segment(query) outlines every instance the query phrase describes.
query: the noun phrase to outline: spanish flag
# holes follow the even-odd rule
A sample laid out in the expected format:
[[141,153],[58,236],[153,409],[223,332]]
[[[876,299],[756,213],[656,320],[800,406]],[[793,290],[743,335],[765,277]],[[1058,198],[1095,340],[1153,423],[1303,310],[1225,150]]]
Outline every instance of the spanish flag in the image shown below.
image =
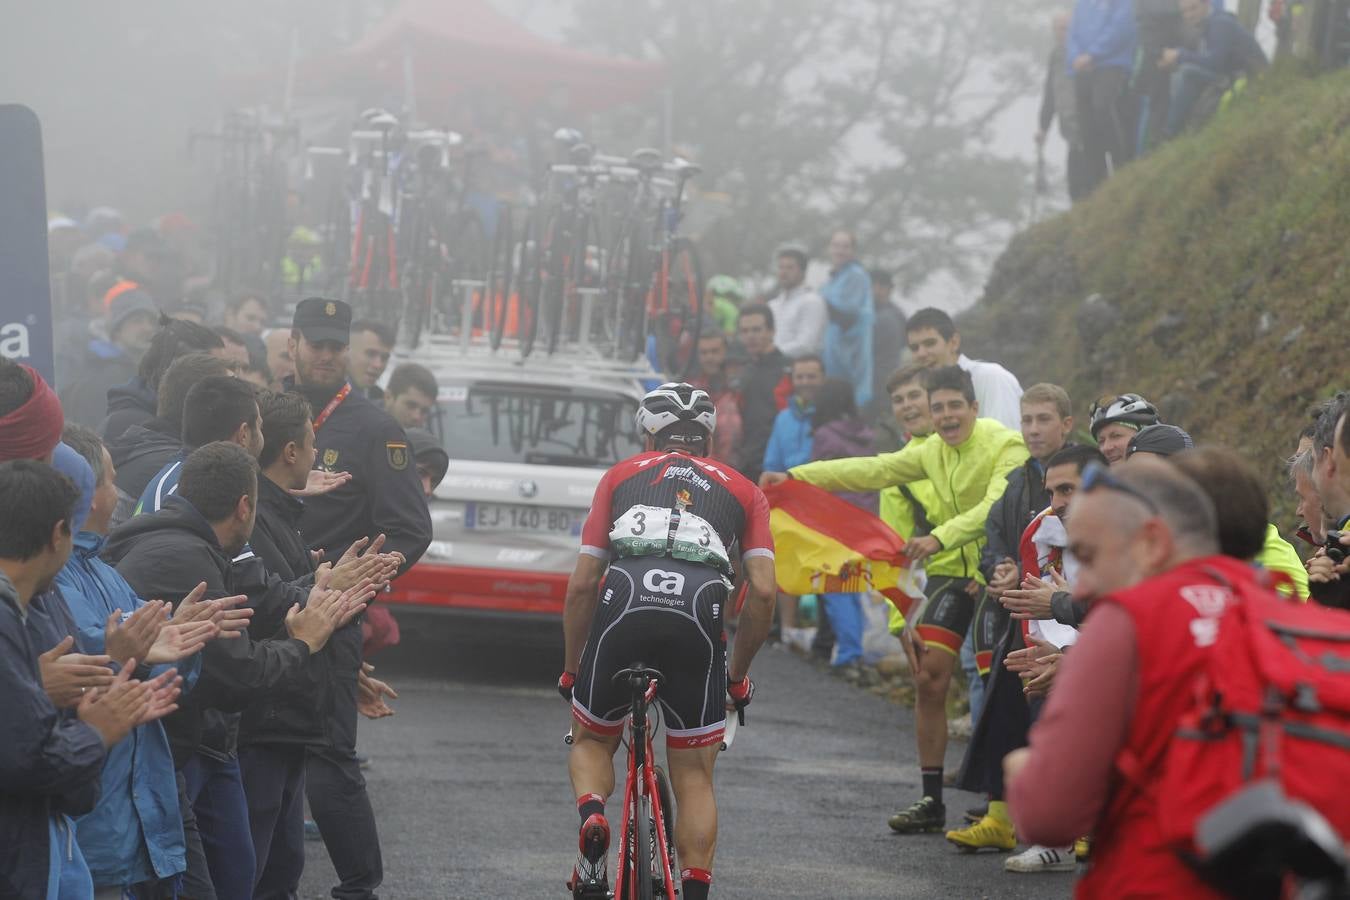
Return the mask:
[[904,539],[882,520],[822,489],[791,479],[763,490],[770,504],[770,521],[775,543],[776,577],[780,591],[790,594],[879,591],[905,615],[914,603],[923,598],[923,570],[911,571],[902,551]]

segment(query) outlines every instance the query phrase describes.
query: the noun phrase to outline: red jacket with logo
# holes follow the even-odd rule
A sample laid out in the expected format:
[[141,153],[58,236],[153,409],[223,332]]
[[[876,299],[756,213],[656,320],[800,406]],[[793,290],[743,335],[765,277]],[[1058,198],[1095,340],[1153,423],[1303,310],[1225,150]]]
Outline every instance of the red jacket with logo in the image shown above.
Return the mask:
[[1147,897],[1220,898],[1219,894],[1207,887],[1162,840],[1156,803],[1148,783],[1158,776],[1157,766],[1183,715],[1195,699],[1189,687],[1203,667],[1208,649],[1217,634],[1217,620],[1231,600],[1230,584],[1255,581],[1256,572],[1250,565],[1227,556],[1210,556],[1189,561],[1162,575],[1097,601],[1118,606],[1128,614],[1135,628],[1138,684],[1125,744],[1117,759],[1129,754],[1146,783],[1141,789],[1116,771],[1106,809],[1094,833],[1093,863],[1075,892],[1078,897],[1125,898]]

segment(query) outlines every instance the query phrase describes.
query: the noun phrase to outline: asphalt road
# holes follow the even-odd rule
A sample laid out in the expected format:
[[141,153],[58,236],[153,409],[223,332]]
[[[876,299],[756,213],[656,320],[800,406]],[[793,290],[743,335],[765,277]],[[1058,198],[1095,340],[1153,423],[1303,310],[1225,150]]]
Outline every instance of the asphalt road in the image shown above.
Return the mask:
[[[360,749],[373,758],[367,776],[384,846],[385,900],[438,900],[442,898],[562,898],[575,855],[577,818],[566,771],[567,710],[552,686],[561,665],[559,630],[508,629],[455,619],[399,614],[404,643],[374,659],[378,672],[400,692],[396,717],[361,724]],[[758,693],[734,747],[717,765],[720,834],[713,895],[724,900],[775,898],[1030,898],[1052,900],[1071,895],[1072,875],[1012,876],[1001,871],[1004,854],[961,855],[938,835],[905,838],[891,834],[884,821],[898,806],[916,797],[919,774],[914,748],[912,713],[836,680],[786,651],[766,647],[754,665]],[[322,843],[309,843],[302,898],[324,898],[335,881]],[[949,818],[978,801],[974,795],[948,792]],[[948,767],[958,767],[964,744],[953,742]],[[617,804],[611,800],[609,816],[617,822]]]

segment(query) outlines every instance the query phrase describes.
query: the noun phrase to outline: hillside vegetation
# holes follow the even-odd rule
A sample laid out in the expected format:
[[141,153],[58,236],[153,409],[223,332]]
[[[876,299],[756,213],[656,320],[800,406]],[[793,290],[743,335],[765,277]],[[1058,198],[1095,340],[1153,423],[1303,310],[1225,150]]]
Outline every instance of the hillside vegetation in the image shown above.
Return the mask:
[[963,344],[972,355],[998,359],[1018,372],[1024,386],[1045,379],[1068,387],[1079,415],[1100,395],[1137,390],[1159,405],[1165,420],[1187,428],[1199,442],[1224,444],[1243,452],[1266,476],[1284,528],[1292,508],[1281,467],[1312,402],[1350,384],[1345,326],[1350,325],[1350,72],[1313,79],[1280,72],[1259,84],[1207,127],[1129,166],[1087,202],[1016,236],[996,265],[980,303],[962,320]]

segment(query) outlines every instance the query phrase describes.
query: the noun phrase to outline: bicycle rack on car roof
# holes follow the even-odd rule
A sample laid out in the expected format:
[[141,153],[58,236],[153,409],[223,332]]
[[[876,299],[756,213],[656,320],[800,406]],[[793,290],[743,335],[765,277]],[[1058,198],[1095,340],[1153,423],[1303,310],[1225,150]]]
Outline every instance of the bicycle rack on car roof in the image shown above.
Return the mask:
[[[416,347],[406,350],[405,360],[423,363],[435,371],[437,367],[464,367],[478,373],[527,376],[531,379],[554,378],[574,383],[604,381],[644,382],[665,380],[662,374],[653,369],[645,357],[630,361],[616,360],[603,354],[587,340],[562,345],[556,354],[536,353],[524,358],[519,355],[519,344],[513,339],[504,339],[498,349],[492,350],[486,332],[474,333],[472,295],[485,284],[477,280],[455,280],[454,286],[464,292],[459,333],[449,334],[424,331]],[[604,291],[596,289],[578,289],[582,302],[580,334],[589,335],[593,304]]]

